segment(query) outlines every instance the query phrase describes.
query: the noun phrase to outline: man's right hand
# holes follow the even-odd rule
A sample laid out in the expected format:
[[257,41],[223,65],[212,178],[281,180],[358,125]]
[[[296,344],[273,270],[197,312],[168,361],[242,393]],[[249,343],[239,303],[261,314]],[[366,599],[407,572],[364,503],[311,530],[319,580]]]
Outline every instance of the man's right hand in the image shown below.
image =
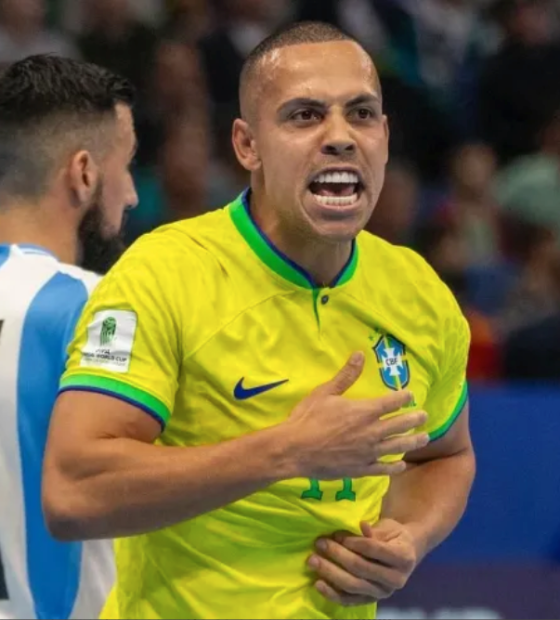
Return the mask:
[[351,400],[343,396],[362,374],[364,363],[364,354],[355,352],[333,379],[315,389],[312,393],[298,404],[284,425],[292,444],[296,442],[298,476],[325,480],[399,474],[407,467],[403,461],[379,462],[379,458],[391,455],[401,455],[428,445],[429,438],[426,433],[406,434],[425,423],[428,414],[421,411],[403,413],[382,419],[389,414],[394,414],[412,401],[412,393],[405,391],[397,391],[375,399]]

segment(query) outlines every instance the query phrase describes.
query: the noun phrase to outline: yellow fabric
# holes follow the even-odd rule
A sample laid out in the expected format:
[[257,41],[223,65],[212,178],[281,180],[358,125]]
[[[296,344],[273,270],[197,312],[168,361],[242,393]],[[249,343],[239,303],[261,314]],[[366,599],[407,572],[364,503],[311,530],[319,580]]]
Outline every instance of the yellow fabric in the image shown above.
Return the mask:
[[[252,225],[240,199],[223,210],[161,228],[139,240],[96,289],[79,323],[61,389],[98,389],[136,403],[167,424],[158,442],[172,447],[212,444],[280,423],[305,395],[335,374],[354,350],[365,351],[366,363],[362,377],[348,393],[349,398],[378,397],[391,389],[391,344],[404,343],[403,355],[396,360],[398,381],[413,391],[418,408],[426,408],[430,416],[425,429],[436,438],[442,435],[462,407],[469,336],[467,324],[449,291],[420,257],[410,250],[394,247],[367,233],[360,234],[356,242],[357,262],[355,273],[339,286],[317,290],[293,283],[264,262],[233,222],[232,211]],[[325,601],[313,588],[313,575],[305,566],[317,538],[343,529],[359,533],[360,521],[376,522],[389,480],[379,478],[315,483],[305,479],[282,482],[224,508],[161,531],[116,542],[118,581],[102,617],[108,618],[374,618],[375,606],[346,609]],[[83,365],[83,351],[101,312],[126,311],[136,318],[128,370]],[[241,378],[243,390],[289,380],[252,398],[237,400],[233,393]],[[122,347],[117,324],[113,349]]]

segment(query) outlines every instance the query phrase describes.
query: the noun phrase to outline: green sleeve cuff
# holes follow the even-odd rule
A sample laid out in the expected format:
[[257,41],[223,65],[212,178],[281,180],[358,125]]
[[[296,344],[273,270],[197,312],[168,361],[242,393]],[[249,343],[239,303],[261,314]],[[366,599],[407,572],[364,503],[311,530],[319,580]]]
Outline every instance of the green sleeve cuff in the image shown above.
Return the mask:
[[450,416],[445,423],[430,433],[429,432],[430,442],[432,442],[442,438],[450,429],[453,425],[463,410],[468,398],[468,386],[467,381],[464,381],[462,389],[458,401]]
[[62,379],[60,386],[59,393],[67,391],[86,391],[104,394],[111,396],[129,403],[143,410],[155,419],[165,428],[170,418],[170,410],[162,401],[145,391],[118,380],[95,375],[83,374],[75,374]]

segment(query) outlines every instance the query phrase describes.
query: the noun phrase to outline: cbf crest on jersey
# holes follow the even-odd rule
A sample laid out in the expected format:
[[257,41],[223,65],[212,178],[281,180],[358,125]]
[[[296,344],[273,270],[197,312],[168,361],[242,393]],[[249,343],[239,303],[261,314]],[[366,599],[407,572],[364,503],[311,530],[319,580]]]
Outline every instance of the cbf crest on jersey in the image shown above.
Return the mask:
[[373,349],[376,355],[382,380],[386,386],[393,390],[397,390],[405,388],[409,384],[410,378],[410,370],[406,355],[406,348],[404,344],[391,335],[382,335]]

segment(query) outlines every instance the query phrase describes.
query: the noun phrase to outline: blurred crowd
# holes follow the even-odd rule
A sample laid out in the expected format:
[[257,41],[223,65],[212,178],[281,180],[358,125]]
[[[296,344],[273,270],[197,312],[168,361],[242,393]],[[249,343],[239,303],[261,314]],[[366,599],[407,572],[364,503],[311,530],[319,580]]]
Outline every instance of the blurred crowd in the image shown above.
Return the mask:
[[382,197],[368,228],[391,242],[409,245],[424,255],[455,292],[472,327],[473,343],[469,373],[473,380],[519,379],[559,381],[560,369],[560,0],[0,0],[0,66],[33,53],[52,52],[95,62],[122,73],[133,81],[141,94],[135,111],[140,147],[134,169],[141,204],[129,219],[129,241],[165,222],[195,215],[223,206],[248,184],[247,176],[234,159],[230,143],[231,120],[238,114],[237,83],[244,58],[257,43],[285,21],[313,19],[332,22],[358,38],[374,57],[381,75],[385,107],[391,126],[391,160]]

